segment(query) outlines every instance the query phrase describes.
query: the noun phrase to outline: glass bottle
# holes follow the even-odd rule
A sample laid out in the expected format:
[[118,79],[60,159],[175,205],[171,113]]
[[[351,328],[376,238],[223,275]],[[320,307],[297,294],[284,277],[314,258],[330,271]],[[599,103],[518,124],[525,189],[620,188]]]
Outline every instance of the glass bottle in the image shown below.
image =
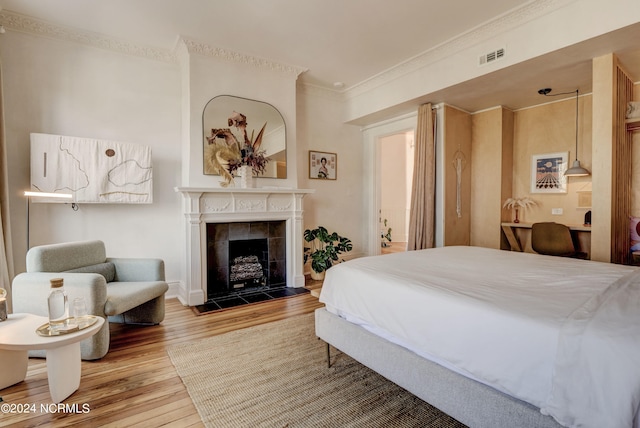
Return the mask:
[[59,330],[64,328],[69,317],[69,308],[67,296],[63,286],[63,278],[55,278],[50,280],[51,290],[48,299],[48,308],[50,329],[53,331]]

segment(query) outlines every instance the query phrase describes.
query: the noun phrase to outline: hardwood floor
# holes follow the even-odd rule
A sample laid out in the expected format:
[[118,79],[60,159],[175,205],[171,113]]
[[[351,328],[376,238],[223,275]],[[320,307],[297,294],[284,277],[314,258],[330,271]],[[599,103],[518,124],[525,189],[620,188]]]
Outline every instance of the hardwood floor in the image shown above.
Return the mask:
[[[184,307],[175,299],[167,299],[165,320],[159,326],[138,326],[111,324],[111,343],[109,353],[101,360],[82,363],[82,377],[79,389],[62,403],[68,408],[59,409],[51,404],[48,388],[45,360],[41,359],[30,359],[28,371],[25,381],[0,391],[1,404],[18,405],[27,405],[22,413],[8,413],[4,411],[0,416],[0,427],[11,426],[29,427],[36,426],[67,427],[71,426],[94,427],[203,427],[202,423],[181,380],[177,374],[166,352],[169,345],[201,339],[230,331],[270,322],[311,312],[322,305],[310,293],[284,299],[239,307],[197,317],[190,308]],[[308,288],[320,288],[321,282],[309,283]]]
[[387,247],[382,247],[381,250],[381,254],[387,254],[401,252],[405,252],[407,249],[407,242],[390,242]]

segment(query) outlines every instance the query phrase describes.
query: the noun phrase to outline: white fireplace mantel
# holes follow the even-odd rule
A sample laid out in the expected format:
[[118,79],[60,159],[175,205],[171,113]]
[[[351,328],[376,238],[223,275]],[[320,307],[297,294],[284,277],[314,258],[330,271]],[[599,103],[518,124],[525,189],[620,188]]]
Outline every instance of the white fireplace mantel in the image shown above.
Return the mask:
[[175,191],[183,195],[183,212],[185,220],[186,256],[185,264],[186,283],[181,285],[179,298],[183,303],[191,306],[203,304],[207,298],[206,223],[219,223],[253,221],[286,221],[286,233],[287,287],[304,287],[303,258],[303,199],[306,194],[313,193],[313,189],[253,188],[212,188],[176,187]]

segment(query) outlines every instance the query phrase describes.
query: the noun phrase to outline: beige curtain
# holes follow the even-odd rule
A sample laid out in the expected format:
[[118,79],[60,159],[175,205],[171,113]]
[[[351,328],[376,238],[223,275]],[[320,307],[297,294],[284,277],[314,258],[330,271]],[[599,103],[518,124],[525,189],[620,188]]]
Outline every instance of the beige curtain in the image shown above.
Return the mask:
[[4,121],[4,109],[2,93],[3,84],[2,79],[1,63],[0,65],[0,288],[4,288],[8,293],[9,308],[11,308],[11,278],[13,278],[13,260],[11,250],[11,237],[9,225],[9,200],[8,179],[7,164],[6,145]]
[[435,114],[430,103],[420,105],[418,112],[417,128],[415,138],[414,166],[408,241],[407,250],[416,250],[434,247],[435,233]]

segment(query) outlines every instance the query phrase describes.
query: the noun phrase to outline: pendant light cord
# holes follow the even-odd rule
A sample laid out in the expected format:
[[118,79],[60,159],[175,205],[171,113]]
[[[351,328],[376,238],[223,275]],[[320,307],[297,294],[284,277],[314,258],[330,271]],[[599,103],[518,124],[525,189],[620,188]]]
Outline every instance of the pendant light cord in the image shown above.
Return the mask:
[[573,94],[575,91],[576,101],[576,108],[575,131],[575,160],[572,166],[564,172],[564,176],[584,176],[591,175],[589,171],[581,166],[578,157],[577,153],[578,149],[579,129],[579,88],[574,91],[555,94],[549,94],[553,90],[550,88],[543,88],[538,91],[539,95],[550,96],[555,96]]
[[576,89],[576,112],[575,131],[576,146],[575,155],[575,159],[577,162],[578,158],[577,154],[578,148],[578,117],[579,119],[578,112],[578,101],[579,91],[580,90]]
[[578,158],[577,154],[578,148],[578,117],[579,112],[578,107],[579,101],[579,88],[574,91],[559,93],[555,94],[551,94],[551,88],[547,88],[545,89],[541,89],[537,92],[540,94],[548,97],[566,95],[576,93],[576,109],[575,132],[575,143],[576,147],[575,154],[575,159],[577,162]]

